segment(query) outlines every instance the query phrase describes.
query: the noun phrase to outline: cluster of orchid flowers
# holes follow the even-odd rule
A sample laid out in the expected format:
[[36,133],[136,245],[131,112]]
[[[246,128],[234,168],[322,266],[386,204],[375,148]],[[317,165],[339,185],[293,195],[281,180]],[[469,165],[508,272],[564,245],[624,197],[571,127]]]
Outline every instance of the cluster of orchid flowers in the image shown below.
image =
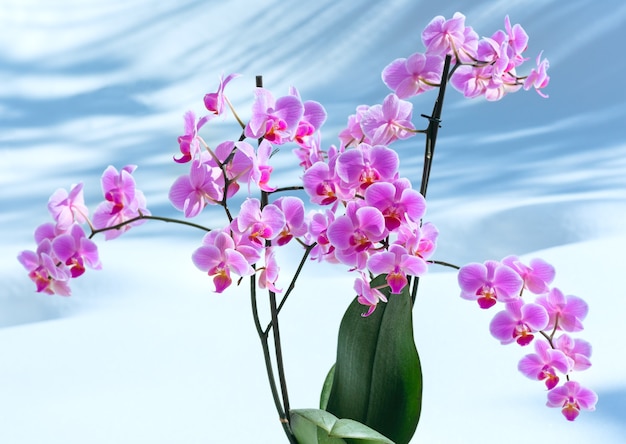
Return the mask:
[[[422,221],[426,207],[424,196],[413,188],[409,179],[399,175],[399,157],[390,144],[422,132],[412,124],[412,103],[405,100],[448,81],[467,97],[483,96],[492,101],[521,88],[541,91],[548,83],[547,60],[537,57],[537,65],[528,76],[519,77],[515,70],[523,62],[528,36],[520,25],[512,26],[506,16],[505,29],[481,40],[459,12],[450,19],[435,17],[421,34],[427,51],[392,61],[382,72],[383,82],[393,91],[378,105],[358,107],[339,136],[339,144],[322,149],[320,129],[327,117],[324,107],[316,101],[303,101],[295,87],[279,99],[258,84],[250,120],[244,125],[226,96],[225,88],[238,74],[222,77],[217,91],[204,95],[204,106],[209,113],[199,118],[191,110],[184,115],[185,133],[177,139],[180,151],[173,161],[189,165],[189,172],[177,178],[169,190],[170,202],[188,218],[195,218],[209,205],[222,206],[228,219],[227,225],[213,229],[183,221],[208,232],[192,255],[193,264],[212,278],[216,293],[221,293],[233,283],[234,275],[241,277],[257,275],[257,286],[277,293],[280,270],[276,258],[276,248],[298,242],[310,259],[344,264],[356,275],[354,286],[359,302],[366,307],[363,316],[369,316],[386,296],[370,284],[374,277],[384,273],[391,294],[400,294],[412,278],[425,274],[439,234],[434,225]],[[482,309],[504,302],[505,310],[495,315],[490,332],[503,343],[529,344],[538,331],[547,341],[535,340],[535,353],[523,358],[518,368],[528,377],[545,381],[549,406],[560,406],[567,419],[574,420],[581,408],[593,410],[596,400],[595,393],[568,379],[571,372],[588,368],[591,348],[587,342],[563,334],[555,338],[556,331],[574,332],[580,330],[588,308],[582,300],[548,287],[554,276],[554,268],[539,259],[526,266],[513,256],[500,261],[466,265],[458,274],[463,298],[477,300]],[[101,231],[108,241],[147,219],[174,220],[150,215],[143,193],[135,188],[132,165],[118,171],[110,165],[102,176],[103,201],[97,208],[91,220],[83,198],[83,183],[55,191],[47,206],[54,220],[35,229],[36,251],[24,251],[17,256],[40,292],[70,296],[69,280],[83,274],[86,267],[100,270],[101,266],[93,236]],[[272,185],[272,156],[284,145],[290,143],[302,169],[302,187],[279,188]],[[210,146],[198,132],[214,118],[226,114],[229,108],[243,129],[240,138]],[[247,197],[233,216],[228,201],[243,189],[249,192],[253,183],[261,192],[261,199]],[[312,203],[322,207],[307,213],[304,200],[284,192],[303,188]],[[454,64],[447,79],[441,79],[446,55]],[[525,302],[524,291],[538,295],[534,302]],[[92,231],[88,237],[82,227],[85,222]],[[559,387],[559,373],[568,381]]]
[[[559,407],[566,418],[572,422],[579,414],[581,409],[594,410],[598,396],[591,390],[570,379],[571,372],[585,370],[590,367],[591,346],[586,340],[571,337],[568,333],[583,331],[583,323],[588,311],[588,306],[584,300],[576,296],[563,294],[557,287],[549,287],[555,276],[554,267],[541,259],[536,258],[525,264],[514,256],[508,256],[500,261],[488,260],[484,264],[474,263],[461,267],[458,274],[458,281],[461,288],[461,297],[468,300],[475,300],[482,309],[488,309],[500,303],[505,308],[494,315],[489,327],[491,334],[503,344],[517,343],[521,346],[527,346],[534,340],[535,353],[528,354],[519,361],[518,368],[521,373],[531,379],[543,381],[547,390],[548,407]],[[565,382],[559,385],[564,376]]]
[[[126,166],[119,172],[110,165],[104,172],[101,179],[104,201],[99,204],[93,214],[93,219],[89,219],[89,210],[85,204],[82,183],[73,185],[69,192],[64,189],[59,189],[53,193],[48,202],[48,209],[53,221],[45,223],[36,228],[34,235],[37,246],[36,251],[23,251],[18,255],[18,259],[26,269],[38,292],[70,296],[71,292],[69,281],[84,274],[86,267],[97,270],[101,268],[97,246],[91,239],[95,233],[102,231],[106,240],[118,237],[132,225],[137,225],[143,222],[142,217],[150,215],[144,194],[135,188],[135,182],[132,176],[135,166]],[[81,224],[88,223],[92,234],[88,238]]]

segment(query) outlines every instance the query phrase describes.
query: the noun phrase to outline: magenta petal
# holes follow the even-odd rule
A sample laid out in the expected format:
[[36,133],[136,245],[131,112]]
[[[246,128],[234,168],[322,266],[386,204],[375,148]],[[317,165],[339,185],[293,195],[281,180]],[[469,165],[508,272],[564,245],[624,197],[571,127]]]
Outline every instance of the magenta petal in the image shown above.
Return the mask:
[[526,303],[521,308],[522,318],[527,325],[534,331],[538,331],[544,329],[548,325],[549,317],[547,312],[545,308],[539,304],[531,303]]
[[226,262],[228,266],[240,276],[249,276],[254,274],[254,270],[248,263],[244,256],[239,252],[235,250],[229,249],[225,253]]
[[544,364],[538,355],[534,354],[530,354],[525,356],[519,361],[518,366],[518,370],[525,376],[531,379],[538,379]]
[[395,259],[395,255],[390,252],[384,251],[373,254],[368,260],[367,265],[368,269],[375,275],[377,275],[385,273],[389,273],[394,267]]
[[327,230],[327,235],[331,243],[336,247],[340,249],[346,249],[350,247],[350,238],[354,235],[355,228],[349,217],[344,215],[339,217],[331,223]]
[[485,265],[478,263],[472,263],[462,267],[459,271],[458,276],[458,282],[463,292],[472,293],[477,291],[487,280],[487,269]]
[[192,260],[195,266],[200,270],[206,272],[213,268],[221,262],[221,253],[217,247],[211,246],[203,246],[196,249],[192,255]]
[[53,240],[52,245],[53,250],[55,255],[63,262],[74,256],[77,250],[77,246],[73,237],[69,234],[65,234],[57,237]]
[[496,314],[489,325],[490,333],[503,344],[507,344],[514,341],[514,337],[513,335],[516,322],[508,311],[501,311]]

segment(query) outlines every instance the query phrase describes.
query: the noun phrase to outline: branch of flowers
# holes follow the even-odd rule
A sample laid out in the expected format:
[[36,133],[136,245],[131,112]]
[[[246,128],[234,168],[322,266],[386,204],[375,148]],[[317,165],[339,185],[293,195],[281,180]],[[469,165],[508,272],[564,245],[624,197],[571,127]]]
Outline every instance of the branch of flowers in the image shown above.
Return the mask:
[[258,308],[256,294],[256,284],[255,273],[250,277],[250,287],[251,301],[254,323],[261,343],[265,364],[269,384],[277,413],[278,413],[281,424],[289,442],[293,444],[298,444],[291,430],[285,411],[281,402],[276,383],[270,354],[270,350],[268,340],[268,333],[263,331],[258,314]]
[[91,233],[88,238],[91,239],[97,234],[107,231],[119,229],[127,225],[140,220],[157,220],[170,223],[173,223],[190,226],[210,233],[211,229],[201,225],[186,221],[182,220],[165,217],[149,215],[144,215],[140,212],[139,216],[132,218],[115,225],[108,227],[104,227],[99,229],[95,229],[91,226]]

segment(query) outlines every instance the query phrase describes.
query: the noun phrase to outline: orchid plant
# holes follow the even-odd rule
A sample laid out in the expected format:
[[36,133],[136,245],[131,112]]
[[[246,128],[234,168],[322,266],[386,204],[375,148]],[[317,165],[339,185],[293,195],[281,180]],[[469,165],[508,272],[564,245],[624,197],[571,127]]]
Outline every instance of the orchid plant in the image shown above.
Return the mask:
[[[392,92],[377,105],[359,105],[338,137],[338,145],[322,145],[320,130],[327,116],[323,105],[314,101],[303,101],[295,88],[277,99],[258,78],[249,122],[243,123],[225,92],[238,73],[221,78],[217,90],[204,96],[205,114],[199,118],[191,110],[184,115],[184,134],[177,139],[180,151],[172,160],[188,168],[170,187],[169,200],[185,219],[174,219],[152,215],[132,175],[136,166],[108,167],[102,176],[103,199],[91,217],[83,197],[83,183],[53,193],[47,205],[53,220],[35,229],[36,251],[22,251],[18,257],[39,292],[70,296],[70,282],[89,269],[102,268],[94,238],[100,232],[108,241],[149,220],[180,223],[205,232],[199,247],[190,255],[194,265],[211,279],[215,292],[220,293],[245,280],[249,283],[255,327],[261,341],[271,392],[284,432],[290,442],[409,442],[417,427],[421,409],[422,373],[413,337],[412,312],[420,279],[433,264],[457,269],[461,298],[475,301],[482,310],[501,307],[489,324],[490,333],[503,344],[533,345],[534,351],[521,358],[518,367],[522,375],[545,383],[548,407],[560,408],[566,419],[573,421],[582,410],[594,410],[598,396],[572,379],[572,373],[590,368],[591,344],[569,334],[581,331],[588,308],[584,301],[550,286],[555,276],[554,267],[538,257],[527,264],[515,256],[458,266],[433,259],[439,230],[424,219],[427,189],[447,83],[469,98],[482,97],[493,102],[517,90],[536,90],[542,97],[549,82],[548,61],[539,55],[529,74],[520,77],[516,71],[525,61],[528,36],[522,27],[505,18],[504,29],[482,38],[465,23],[465,15],[457,13],[451,18],[435,17],[421,33],[425,51],[392,61],[382,72],[382,79]],[[342,265],[354,278],[355,299],[346,311],[340,327],[336,361],[323,386],[319,409],[291,409],[282,357],[279,315],[307,262],[312,260]],[[419,189],[399,173],[400,159],[392,144],[424,133],[426,138],[423,172]],[[302,185],[278,188],[272,184],[272,160],[282,145],[291,146],[302,170]],[[230,111],[242,129],[236,139],[209,143],[199,132],[217,116],[227,116]],[[410,98],[433,89],[439,90],[432,114],[423,116],[428,122],[426,129],[415,129]],[[281,274],[276,251],[289,245],[303,253],[294,275],[286,280]],[[228,223],[211,228],[194,222],[208,205],[222,207]],[[260,289],[268,292],[271,322],[262,326],[257,303]],[[236,211],[232,205],[234,195],[248,194]],[[298,189],[307,193],[309,204],[298,197]],[[259,197],[252,197],[252,189],[258,189]]]

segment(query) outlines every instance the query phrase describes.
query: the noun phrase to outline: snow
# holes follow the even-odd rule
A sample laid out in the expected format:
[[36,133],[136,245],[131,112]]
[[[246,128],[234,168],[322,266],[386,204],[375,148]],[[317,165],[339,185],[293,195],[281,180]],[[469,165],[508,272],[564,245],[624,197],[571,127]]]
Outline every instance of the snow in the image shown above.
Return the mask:
[[[462,11],[481,36],[500,28],[505,14],[523,25],[530,35],[529,57],[542,50],[551,63],[547,101],[532,92],[519,92],[496,103],[466,100],[451,89],[447,96],[429,191],[428,218],[442,231],[436,258],[459,264],[516,254],[524,258],[543,257],[557,268],[556,286],[589,302],[590,312],[581,336],[593,344],[592,368],[576,376],[599,394],[597,412],[585,412],[572,424],[563,419],[557,409],[546,409],[542,384],[524,378],[515,368],[526,350],[502,346],[487,333],[490,314],[459,298],[454,274],[439,267],[421,281],[415,315],[416,339],[424,370],[424,410],[414,442],[453,443],[601,442],[610,444],[626,442],[626,365],[621,328],[626,307],[623,288],[626,200],[625,89],[616,81],[625,67],[620,55],[626,7],[618,0],[560,2],[459,0],[444,6],[415,1],[294,3],[235,0],[228,2],[76,1],[6,0],[0,18],[0,274],[4,290],[0,294],[0,443],[135,443],[280,442],[284,440],[271,399],[245,288],[214,295],[210,281],[193,267],[189,258],[203,234],[186,228],[152,221],[111,242],[98,241],[104,269],[76,279],[70,299],[37,294],[15,257],[19,251],[33,248],[32,231],[48,218],[45,202],[53,191],[83,180],[87,202],[93,210],[100,198],[99,176],[107,165],[139,164],[136,178],[154,214],[178,216],[165,197],[169,186],[183,170],[172,162],[186,109],[202,112],[202,96],[217,85],[218,75],[239,72],[245,75],[228,86],[235,106],[243,111],[250,100],[256,73],[278,94],[296,85],[304,99],[320,100],[330,113],[323,134],[329,144],[358,104],[380,102],[388,92],[380,80],[380,71],[389,61],[421,50],[419,32],[434,15]],[[292,408],[316,407],[322,382],[333,361],[338,323],[352,296],[352,278],[340,267],[311,263],[280,316]],[[400,146],[403,174],[418,177],[422,141],[415,138]],[[291,185],[299,176],[287,152],[278,157],[276,180]],[[414,100],[415,115],[432,110],[432,93]],[[233,125],[219,121],[210,138],[232,137]],[[209,211],[201,216],[206,224],[218,215]]]

